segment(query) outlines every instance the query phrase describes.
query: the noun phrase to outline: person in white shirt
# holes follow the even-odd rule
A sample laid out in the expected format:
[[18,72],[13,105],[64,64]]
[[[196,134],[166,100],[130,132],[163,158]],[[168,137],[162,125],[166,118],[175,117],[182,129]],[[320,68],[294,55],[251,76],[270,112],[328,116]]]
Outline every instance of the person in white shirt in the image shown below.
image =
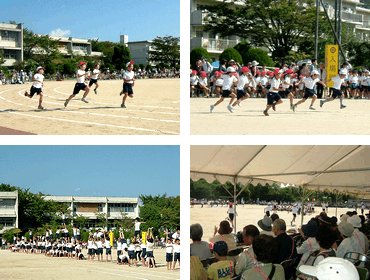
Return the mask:
[[30,92],[29,94],[27,90],[25,93],[25,96],[31,98],[33,97],[35,93],[38,95],[39,95],[39,104],[38,109],[42,110],[45,108],[42,106],[43,96],[42,92],[43,83],[44,75],[43,77],[44,71],[44,67],[39,66],[36,68],[36,72],[37,72],[34,76],[32,81],[34,82],[30,90]]
[[168,238],[168,233],[166,233],[166,254],[167,270],[171,270],[172,269],[173,255],[173,246],[171,238]]
[[298,254],[302,255],[301,259],[298,265],[298,267],[301,265],[305,264],[310,261],[310,255],[315,251],[320,250],[320,246],[316,240],[316,236],[318,229],[318,223],[314,220],[310,220],[307,224],[303,225],[301,229],[297,229],[301,234],[303,238],[307,237],[307,238],[297,250]]
[[133,223],[134,223],[135,227],[135,231],[134,235],[135,234],[134,236],[135,238],[139,236],[139,238],[141,233],[140,226],[140,225],[145,223],[147,222],[141,222],[139,221],[139,217],[137,217]]
[[64,106],[67,107],[67,106],[71,100],[73,98],[78,94],[80,90],[84,90],[85,92],[82,99],[81,100],[86,103],[89,103],[86,99],[90,89],[87,86],[84,81],[85,81],[86,72],[85,71],[86,67],[86,63],[84,62],[80,62],[78,66],[79,68],[76,73],[77,82],[75,85],[73,93],[69,96],[69,98],[65,101]]
[[124,82],[123,86],[123,90],[121,91],[120,95],[123,95],[122,104],[121,103],[121,108],[126,108],[125,102],[128,96],[131,98],[133,98],[133,94],[134,94],[132,87],[134,87],[135,83],[135,74],[133,70],[134,61],[133,63],[133,61],[126,63],[127,71],[124,73],[123,78]]
[[293,95],[290,90],[290,89],[288,88],[293,87],[292,79],[293,75],[293,71],[291,69],[287,69],[285,72],[286,75],[282,84],[282,88],[285,90],[279,93],[281,97],[283,97],[288,96],[290,100],[290,107],[292,110],[293,106]]
[[250,74],[250,69],[244,66],[244,67],[241,68],[242,75],[239,76],[239,81],[237,85],[236,84],[237,92],[237,100],[231,105],[234,107],[237,105],[242,106],[240,105],[241,101],[242,101],[250,97],[250,95],[243,89],[247,86],[250,86],[253,80],[251,79],[249,79],[248,74]]
[[111,251],[110,240],[109,235],[106,236],[104,231],[105,246],[106,250],[106,262],[108,262],[108,255],[110,255],[111,263],[112,261],[112,256]]
[[270,217],[270,211],[272,211],[271,203],[269,202],[267,207],[264,209],[264,213],[266,213],[266,216],[269,217]]
[[292,219],[291,224],[292,226],[295,221],[297,215],[298,209],[297,205],[295,203],[294,206],[292,207],[293,221]]
[[204,93],[207,98],[209,97],[209,91],[207,87],[207,73],[205,71],[201,71],[201,78],[199,79],[198,86],[201,90],[203,90]]
[[311,73],[311,77],[307,78],[305,78],[301,81],[305,84],[305,94],[303,98],[295,104],[293,106],[293,111],[295,111],[298,105],[302,104],[303,103],[309,98],[311,97],[312,99],[309,109],[314,110],[316,109],[313,106],[314,103],[317,98],[314,88],[317,82],[318,83],[322,84],[325,88],[326,87],[326,83],[325,85],[319,78],[318,79],[319,73],[317,70],[313,70]]
[[272,74],[276,77],[274,77],[271,82],[271,86],[267,95],[267,104],[266,108],[263,112],[265,116],[269,116],[268,111],[271,107],[275,112],[276,110],[275,106],[279,104],[284,103],[283,102],[280,95],[279,94],[280,91],[285,91],[285,89],[281,88],[280,87],[282,70],[278,69],[276,69]]
[[154,269],[156,267],[154,259],[153,249],[154,245],[154,240],[152,230],[154,228],[148,228],[148,232],[146,241],[148,242],[146,244],[147,248],[146,253],[148,260],[148,267],[151,267],[151,264]]
[[98,259],[98,261],[102,262],[103,260],[103,245],[102,238],[98,238],[96,244],[96,248],[97,246],[96,252]]
[[98,86],[99,88],[98,79],[101,78],[101,74],[99,68],[100,68],[100,64],[99,63],[95,63],[91,78],[89,84],[88,88],[90,89],[93,84],[95,84],[95,88],[94,91],[96,95]]
[[329,80],[334,82],[333,88],[333,92],[331,97],[324,100],[320,100],[320,107],[321,107],[327,102],[332,101],[338,97],[340,98],[340,109],[347,108],[345,107],[347,106],[343,105],[343,101],[344,95],[341,90],[341,86],[344,85],[344,78],[346,73],[345,70],[341,70],[339,73],[339,75]]
[[190,97],[194,97],[193,96],[195,88],[198,84],[199,78],[197,75],[197,71],[195,70],[193,70],[190,75]]
[[239,79],[235,76],[236,70],[232,67],[228,67],[227,70],[227,74],[221,76],[223,80],[223,85],[222,90],[221,97],[214,105],[210,105],[210,112],[212,113],[215,107],[224,101],[225,98],[230,97],[231,97],[231,99],[227,108],[231,113],[233,112],[234,108],[231,104],[233,103],[236,97],[235,93],[231,92],[231,88],[239,82]]
[[174,260],[173,266],[173,270],[175,270],[175,267],[178,260],[179,266],[180,268],[180,239],[176,238],[175,241],[174,245],[173,243]]

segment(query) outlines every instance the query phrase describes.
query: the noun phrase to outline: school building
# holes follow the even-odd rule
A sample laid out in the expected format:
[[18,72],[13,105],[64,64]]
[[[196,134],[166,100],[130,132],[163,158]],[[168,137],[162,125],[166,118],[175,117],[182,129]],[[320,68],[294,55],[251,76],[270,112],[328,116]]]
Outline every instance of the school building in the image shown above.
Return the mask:
[[23,60],[23,23],[17,24],[12,24],[0,23],[0,49],[3,53],[3,55],[5,62],[2,66],[10,66],[17,61]]
[[132,61],[134,61],[136,65],[137,64],[144,64],[145,66],[149,64],[154,65],[150,62],[149,57],[149,51],[153,50],[152,46],[151,48],[152,41],[143,41],[129,42],[128,37],[128,35],[121,35],[120,38],[120,43],[125,45],[130,50]]
[[102,213],[106,214],[107,220],[112,222],[123,218],[125,213],[128,218],[134,219],[139,216],[139,197],[93,197],[71,196],[46,196],[44,200],[52,200],[59,203],[65,203],[72,212],[73,216],[77,215],[81,215],[89,219],[89,224],[88,222],[87,228],[95,228],[96,224],[99,222],[96,216],[96,213]]
[[0,192],[0,234],[1,234],[6,230],[13,228],[18,228],[18,191],[13,191],[15,192]]
[[[242,41],[242,38],[236,36],[220,37],[219,34],[213,34],[203,31],[205,12],[201,10],[200,5],[210,5],[220,3],[220,0],[191,0],[190,9],[190,51],[196,47],[201,47],[206,49],[210,55],[212,61],[217,61],[220,55],[226,48],[233,47]],[[361,40],[370,39],[370,9],[363,8],[364,4],[357,0],[342,0],[342,23],[346,24],[354,33],[357,39]],[[323,0],[325,6],[331,19],[334,19],[335,4],[335,0]],[[303,0],[299,5],[304,6],[305,4]],[[242,2],[236,2],[236,5],[242,5]],[[324,11],[321,6],[321,11]]]

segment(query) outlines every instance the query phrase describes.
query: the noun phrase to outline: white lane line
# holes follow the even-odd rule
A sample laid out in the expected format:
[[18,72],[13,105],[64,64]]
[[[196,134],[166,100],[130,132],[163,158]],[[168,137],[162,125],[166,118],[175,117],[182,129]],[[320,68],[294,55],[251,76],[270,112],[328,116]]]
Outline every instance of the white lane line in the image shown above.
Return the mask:
[[117,128],[133,130],[162,133],[171,134],[177,135],[179,133],[173,133],[175,132],[156,130],[148,129],[133,127],[127,127],[114,125],[97,123],[89,122],[79,121],[64,119],[49,117],[38,116],[25,114],[21,113],[3,110],[0,110],[0,112],[4,112],[12,114],[30,117],[45,119],[61,121],[74,123],[91,125],[102,126]]

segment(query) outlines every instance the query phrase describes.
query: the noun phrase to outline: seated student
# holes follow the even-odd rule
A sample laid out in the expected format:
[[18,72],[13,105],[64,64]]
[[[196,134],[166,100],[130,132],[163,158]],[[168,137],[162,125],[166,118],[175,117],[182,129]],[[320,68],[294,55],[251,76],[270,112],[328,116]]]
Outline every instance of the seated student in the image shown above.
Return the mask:
[[212,254],[209,247],[209,243],[201,240],[203,235],[203,231],[202,226],[198,223],[190,226],[190,238],[192,239],[193,243],[190,244],[190,256],[198,256],[200,260],[203,260],[208,258],[212,258]]
[[231,261],[226,259],[226,258],[228,251],[228,247],[225,241],[218,241],[214,243],[213,250],[214,254],[218,261],[210,265],[208,269],[208,279],[216,280],[217,279],[231,278],[234,274],[234,263]]
[[190,256],[190,279],[193,280],[207,280],[207,278],[208,274],[200,260],[199,257],[195,256]]
[[266,280],[264,279],[277,280],[285,279],[284,268],[279,264],[274,264],[272,263],[278,254],[279,249],[278,244],[275,239],[271,236],[263,234],[255,237],[252,244],[254,252],[254,256],[256,260],[256,263],[254,267],[244,272],[241,279]]

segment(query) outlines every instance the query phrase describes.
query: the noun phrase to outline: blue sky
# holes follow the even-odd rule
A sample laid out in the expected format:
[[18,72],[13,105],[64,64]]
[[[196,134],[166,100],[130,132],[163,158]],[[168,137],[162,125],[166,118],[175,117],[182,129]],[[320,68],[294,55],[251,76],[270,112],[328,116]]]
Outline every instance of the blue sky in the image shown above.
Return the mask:
[[11,20],[20,23],[24,23],[24,28],[27,28],[38,34],[62,36],[89,39],[99,38],[100,41],[120,42],[120,35],[128,35],[130,42],[135,41],[152,40],[158,36],[169,36],[180,37],[180,0],[135,0],[131,1],[123,0],[93,0],[85,1],[65,0],[61,1],[57,0],[40,0],[36,1],[24,0],[1,0],[0,17],[1,22],[7,23]]
[[40,192],[51,195],[88,196],[116,196],[136,197],[142,194],[147,195],[162,195],[175,196],[180,195],[180,146],[145,146],[141,145],[135,146],[64,146],[60,145],[54,146],[8,146],[0,145],[0,182],[23,188],[30,188],[31,192],[36,193]]

